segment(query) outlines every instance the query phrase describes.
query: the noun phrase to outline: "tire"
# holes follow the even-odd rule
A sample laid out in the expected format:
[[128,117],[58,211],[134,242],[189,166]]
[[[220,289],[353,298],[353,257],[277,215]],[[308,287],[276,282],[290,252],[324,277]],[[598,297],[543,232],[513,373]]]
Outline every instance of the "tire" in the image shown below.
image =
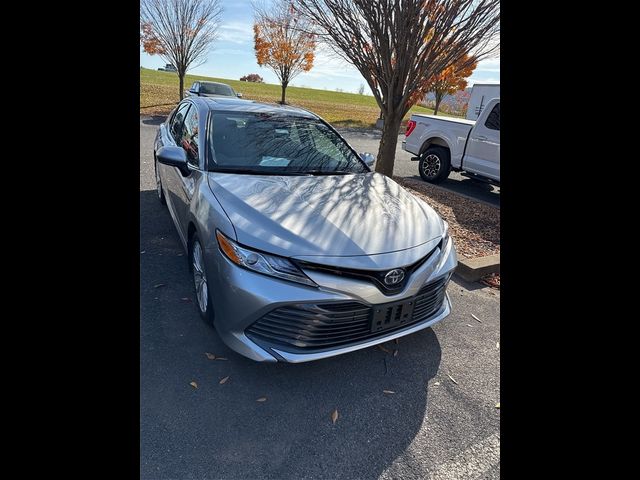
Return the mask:
[[197,235],[195,233],[190,243],[189,254],[189,261],[190,269],[194,283],[195,303],[201,317],[208,325],[213,326],[214,320],[214,311],[209,288],[209,284],[204,261],[204,251]]
[[159,175],[157,159],[154,162],[155,173],[156,185],[157,195],[160,202],[164,207],[166,204],[166,200],[164,192],[162,188],[161,180]]
[[450,158],[450,153],[448,149],[438,146],[430,146],[427,150],[420,155],[419,168],[420,177],[427,182],[437,184],[447,179],[451,169]]

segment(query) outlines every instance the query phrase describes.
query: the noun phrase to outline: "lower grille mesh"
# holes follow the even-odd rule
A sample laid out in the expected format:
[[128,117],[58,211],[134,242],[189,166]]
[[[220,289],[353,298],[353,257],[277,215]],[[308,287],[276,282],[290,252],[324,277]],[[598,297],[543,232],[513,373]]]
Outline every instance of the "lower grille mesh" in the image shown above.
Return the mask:
[[[246,330],[247,336],[258,343],[277,346],[285,350],[321,350],[359,342],[386,335],[391,332],[425,320],[439,310],[443,302],[446,288],[446,279],[444,278],[423,287],[413,299],[414,303],[413,315],[410,320],[394,328],[372,332],[373,307],[357,302],[348,302],[317,304],[294,304],[278,308],[266,314]],[[388,309],[387,315],[392,314],[392,306],[376,305],[376,309]]]

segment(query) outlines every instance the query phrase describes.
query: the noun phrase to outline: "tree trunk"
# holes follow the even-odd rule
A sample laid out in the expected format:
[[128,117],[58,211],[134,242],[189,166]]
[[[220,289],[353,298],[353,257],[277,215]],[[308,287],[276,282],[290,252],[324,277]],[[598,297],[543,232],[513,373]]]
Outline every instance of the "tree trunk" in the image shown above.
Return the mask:
[[184,97],[184,73],[180,74],[179,75],[179,92],[180,102]]
[[396,150],[398,139],[398,134],[402,118],[399,114],[388,114],[384,116],[384,122],[381,135],[381,139],[376,162],[375,171],[392,178],[393,173]]
[[442,96],[437,94],[436,95],[435,100],[435,104],[434,115],[437,115],[438,111],[442,98]]
[[285,104],[286,89],[288,85],[288,82],[283,82],[282,85],[281,104]]

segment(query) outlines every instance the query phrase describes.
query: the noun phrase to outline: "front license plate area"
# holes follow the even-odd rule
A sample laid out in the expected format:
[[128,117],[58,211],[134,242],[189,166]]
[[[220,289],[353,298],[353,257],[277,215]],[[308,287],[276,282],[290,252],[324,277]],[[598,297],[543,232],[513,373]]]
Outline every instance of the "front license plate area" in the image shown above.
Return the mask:
[[411,322],[413,315],[415,300],[414,298],[401,301],[373,307],[373,315],[371,331],[373,333],[401,326]]

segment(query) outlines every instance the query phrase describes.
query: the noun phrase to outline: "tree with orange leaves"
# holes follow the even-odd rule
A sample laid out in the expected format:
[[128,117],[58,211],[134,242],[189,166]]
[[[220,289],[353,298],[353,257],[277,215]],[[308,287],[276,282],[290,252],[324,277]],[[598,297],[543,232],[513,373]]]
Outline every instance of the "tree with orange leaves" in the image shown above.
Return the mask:
[[476,67],[477,63],[474,58],[465,55],[456,63],[446,68],[439,74],[434,76],[427,83],[426,92],[434,92],[435,98],[435,102],[434,115],[437,115],[440,104],[445,95],[452,95],[460,90],[464,90],[467,86],[467,78],[472,74]]
[[308,22],[293,7],[290,0],[276,0],[276,4],[266,8],[255,5],[254,40],[254,46],[258,65],[272,70],[280,81],[282,89],[281,104],[285,104],[286,88],[293,78],[301,73],[310,71],[313,66],[316,43],[314,35],[308,32],[309,28]]

